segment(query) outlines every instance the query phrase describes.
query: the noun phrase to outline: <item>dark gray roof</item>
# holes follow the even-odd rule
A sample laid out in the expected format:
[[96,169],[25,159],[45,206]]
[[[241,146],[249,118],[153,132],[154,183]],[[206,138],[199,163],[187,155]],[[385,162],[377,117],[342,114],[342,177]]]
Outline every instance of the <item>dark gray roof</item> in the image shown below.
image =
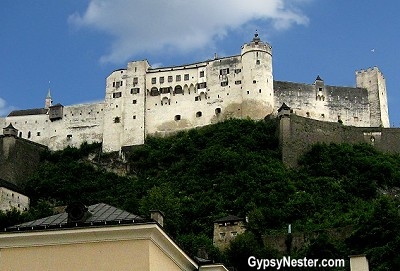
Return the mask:
[[12,183],[0,178],[0,187],[3,187],[11,190],[22,194],[22,192],[20,188],[16,185],[13,183]]
[[[88,206],[88,210],[91,215],[82,223],[78,226],[86,226],[97,225],[112,224],[125,223],[144,222],[145,220],[139,216],[117,208],[104,203],[99,203],[92,205]],[[13,226],[6,230],[13,231],[13,230],[42,229],[60,227],[68,226],[67,224],[68,216],[69,215],[65,212],[59,214],[28,222]]]
[[233,215],[230,215],[216,220],[213,222],[216,223],[231,222],[238,221],[244,221],[244,219]]
[[48,109],[44,108],[37,108],[33,109],[17,110],[15,110],[13,111],[8,114],[8,117],[15,116],[19,116],[34,115],[38,115],[47,114]]

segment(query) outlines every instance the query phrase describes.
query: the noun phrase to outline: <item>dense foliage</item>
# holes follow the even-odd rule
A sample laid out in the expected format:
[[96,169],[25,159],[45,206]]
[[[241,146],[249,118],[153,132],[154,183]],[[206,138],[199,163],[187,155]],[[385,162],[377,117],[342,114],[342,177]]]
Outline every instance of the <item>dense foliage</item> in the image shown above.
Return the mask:
[[[277,252],[263,244],[263,235],[283,234],[290,223],[294,232],[318,232],[313,240],[299,249],[289,251],[293,257],[328,258],[342,258],[347,260],[347,255],[366,253],[374,270],[400,270],[400,258],[396,252],[400,247],[400,221],[396,194],[400,185],[400,156],[378,153],[371,145],[325,144],[316,145],[302,157],[296,170],[289,170],[281,163],[276,128],[276,120],[261,121],[241,120],[230,120],[225,122],[179,133],[171,137],[161,138],[149,137],[145,145],[134,148],[127,158],[131,174],[122,178],[100,166],[92,161],[110,158],[100,154],[98,145],[85,145],[80,149],[69,148],[61,152],[45,153],[40,171],[27,183],[26,192],[31,198],[33,209],[37,213],[7,220],[4,216],[12,217],[16,214],[0,214],[0,222],[4,226],[7,222],[36,217],[49,210],[43,207],[43,203],[61,205],[77,200],[84,200],[86,204],[104,202],[146,217],[150,209],[161,209],[166,215],[164,228],[192,255],[196,255],[199,248],[205,248],[210,256],[240,270],[247,270],[246,257],[252,254],[265,258],[282,256]],[[228,250],[223,253],[212,246],[212,221],[229,214],[249,218],[246,233],[237,237]],[[329,230],[350,227],[342,239],[329,234]],[[91,153],[97,153],[97,157],[89,161],[87,157]],[[348,270],[331,268],[329,270]]]

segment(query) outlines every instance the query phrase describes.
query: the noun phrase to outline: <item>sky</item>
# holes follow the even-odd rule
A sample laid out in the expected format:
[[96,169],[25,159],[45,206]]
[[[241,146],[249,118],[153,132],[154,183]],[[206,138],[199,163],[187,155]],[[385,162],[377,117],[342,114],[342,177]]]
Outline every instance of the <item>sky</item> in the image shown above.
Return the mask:
[[43,107],[49,87],[54,103],[68,105],[103,101],[105,94],[105,79],[114,70],[127,67],[129,61],[147,59],[153,67],[179,65],[212,59],[216,52],[219,56],[239,55],[242,44],[250,41],[257,30],[262,40],[268,42],[273,47],[273,74],[275,80],[306,83],[311,84],[319,74],[326,85],[345,86],[355,86],[355,71],[376,66],[381,70],[386,79],[391,126],[400,127],[399,91],[400,49],[400,1],[394,0],[206,0],[199,1],[183,0],[99,0],[63,1],[45,0],[27,1],[3,0],[1,4],[0,29],[0,116],[6,116],[11,110]]

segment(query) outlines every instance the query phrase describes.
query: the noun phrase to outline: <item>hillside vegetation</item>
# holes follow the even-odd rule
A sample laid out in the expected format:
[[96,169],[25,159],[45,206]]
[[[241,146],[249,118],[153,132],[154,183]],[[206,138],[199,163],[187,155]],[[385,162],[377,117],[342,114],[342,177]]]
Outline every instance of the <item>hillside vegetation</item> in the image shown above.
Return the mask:
[[[0,215],[1,227],[17,221],[31,219],[51,212],[51,205],[64,205],[72,201],[79,200],[89,204],[104,202],[146,217],[151,209],[161,209],[165,214],[165,228],[192,256],[196,255],[199,248],[205,248],[211,258],[242,270],[247,270],[247,257],[251,255],[267,258],[282,256],[274,248],[263,246],[263,236],[284,233],[290,223],[294,232],[320,232],[310,243],[298,250],[290,251],[291,257],[328,258],[348,259],[351,254],[367,254],[372,270],[400,270],[400,235],[399,202],[396,195],[400,182],[400,156],[378,153],[370,145],[324,144],[316,145],[302,157],[296,170],[287,169],[281,162],[277,136],[277,121],[229,120],[221,123],[179,133],[173,136],[164,138],[149,137],[143,146],[135,147],[127,156],[130,172],[126,177],[118,176],[99,166],[93,166],[93,161],[86,159],[90,153],[97,153],[97,162],[111,157],[99,153],[99,145],[83,145],[80,149],[68,148],[64,151],[44,154],[42,166],[24,189],[32,201],[32,208],[30,212],[21,216],[11,213]],[[229,214],[248,218],[247,232],[237,237],[228,250],[222,253],[212,246],[213,221]],[[323,230],[350,227],[351,231],[342,239],[331,236]],[[347,268],[330,268],[326,270],[349,270]]]

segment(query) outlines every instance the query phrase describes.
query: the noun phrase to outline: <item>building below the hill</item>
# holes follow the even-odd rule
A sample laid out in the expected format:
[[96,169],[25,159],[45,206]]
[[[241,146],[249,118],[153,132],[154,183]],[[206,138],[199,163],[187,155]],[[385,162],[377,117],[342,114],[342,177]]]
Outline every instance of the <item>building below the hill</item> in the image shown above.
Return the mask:
[[67,212],[14,226],[9,228],[4,232],[0,234],[0,271],[13,270],[55,270],[76,271],[80,270],[95,271],[99,270],[162,271],[166,270],[173,271],[228,271],[222,264],[209,264],[201,265],[191,258],[167,235],[159,224],[153,221],[146,220],[140,217],[106,204],[101,203],[86,207],[80,204],[73,204],[67,207]]
[[16,185],[0,178],[0,211],[4,212],[13,210],[13,209],[17,210],[21,212],[25,211],[29,209],[30,201],[29,197],[25,196]]
[[356,71],[356,87],[333,86],[327,85],[319,75],[311,84],[277,81],[273,80],[272,48],[267,42],[263,42],[256,32],[253,39],[241,47],[240,55],[220,57],[186,65],[154,68],[145,60],[129,62],[126,68],[115,70],[106,78],[105,97],[104,101],[99,103],[65,106],[59,103],[52,105],[52,99],[49,91],[43,108],[12,111],[7,117],[0,119],[0,123],[5,127],[11,123],[19,131],[18,136],[47,146],[52,150],[58,150],[70,146],[78,146],[82,143],[103,142],[103,152],[120,151],[122,147],[143,144],[146,137],[150,135],[165,135],[179,131],[215,123],[230,118],[242,118],[261,119],[270,114],[276,114],[277,109],[284,103],[291,107],[293,114],[327,122],[340,122],[347,126],[370,127],[390,127],[389,120],[385,78],[377,67]]

